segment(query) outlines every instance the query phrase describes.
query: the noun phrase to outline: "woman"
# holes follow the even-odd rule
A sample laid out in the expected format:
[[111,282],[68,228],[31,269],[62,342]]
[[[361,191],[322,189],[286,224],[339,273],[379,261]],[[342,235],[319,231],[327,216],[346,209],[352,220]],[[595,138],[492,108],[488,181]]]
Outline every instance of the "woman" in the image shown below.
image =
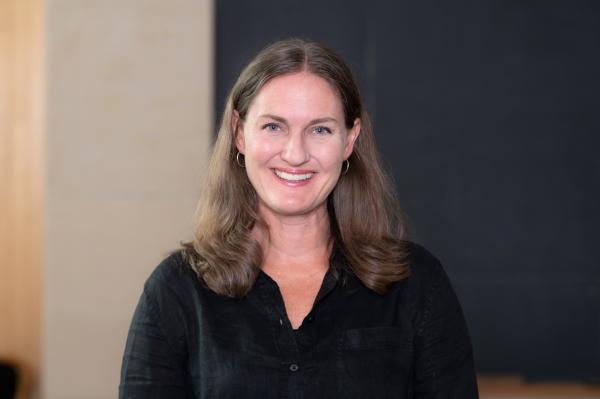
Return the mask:
[[244,70],[230,93],[210,164],[207,186],[200,207],[195,239],[161,263],[148,280],[133,319],[123,359],[120,398],[268,398],[272,397],[343,398],[477,398],[470,339],[459,303],[439,262],[423,248],[401,239],[401,221],[391,185],[382,170],[367,114],[350,71],[338,55],[318,44],[295,39],[278,42],[262,51]]

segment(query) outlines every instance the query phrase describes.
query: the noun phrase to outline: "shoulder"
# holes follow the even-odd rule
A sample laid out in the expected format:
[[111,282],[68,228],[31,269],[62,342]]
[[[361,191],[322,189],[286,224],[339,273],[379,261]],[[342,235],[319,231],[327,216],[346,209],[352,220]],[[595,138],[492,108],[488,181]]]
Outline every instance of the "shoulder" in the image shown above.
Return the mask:
[[175,301],[180,302],[187,302],[186,297],[193,294],[199,287],[200,283],[195,273],[190,266],[182,251],[178,250],[173,252],[169,255],[157,265],[144,284],[144,294],[149,297],[158,304]]
[[408,241],[404,241],[410,274],[404,285],[418,297],[425,299],[433,294],[441,288],[452,290],[451,284],[447,274],[439,259],[424,247],[416,243]]
[[171,253],[158,264],[153,271],[146,282],[146,286],[152,287],[158,284],[180,284],[182,281],[187,279],[192,271],[181,250],[178,250]]
[[443,270],[440,260],[424,247],[416,243],[409,241],[404,241],[409,268],[410,268],[411,278],[415,279],[428,279],[439,273]]

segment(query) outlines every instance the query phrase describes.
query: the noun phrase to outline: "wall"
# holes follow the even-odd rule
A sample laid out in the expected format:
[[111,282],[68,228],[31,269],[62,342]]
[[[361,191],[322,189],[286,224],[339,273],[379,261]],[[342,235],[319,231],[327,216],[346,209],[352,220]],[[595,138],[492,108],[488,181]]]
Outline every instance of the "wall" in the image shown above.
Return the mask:
[[40,0],[3,0],[0,9],[0,262],[0,360],[15,362],[28,380],[36,380],[39,372],[40,356],[41,271],[42,193],[43,182],[42,157],[43,140],[42,131],[42,78],[43,74],[42,53],[42,4]]
[[190,238],[192,216],[198,195],[212,132],[212,5],[210,1],[114,0],[48,0],[46,4],[47,88],[47,168],[44,243],[44,375],[43,392],[46,399],[116,398],[122,353],[129,323],[144,281],[157,263],[182,240]]
[[[522,374],[533,380],[600,381],[600,258],[597,240],[600,221],[600,156],[600,109],[598,105],[600,58],[598,50],[600,3],[575,1],[531,2],[491,0],[456,4],[438,0],[418,2],[405,1],[367,2],[356,0],[329,0],[325,8],[321,0],[281,1],[274,8],[270,0],[216,2],[216,75],[218,103],[223,101],[239,70],[257,50],[277,39],[294,36],[320,41],[339,51],[355,72],[370,111],[380,151],[396,182],[400,203],[407,215],[409,238],[424,245],[441,260],[454,285],[469,324],[478,372]],[[328,23],[306,24],[316,20]]]

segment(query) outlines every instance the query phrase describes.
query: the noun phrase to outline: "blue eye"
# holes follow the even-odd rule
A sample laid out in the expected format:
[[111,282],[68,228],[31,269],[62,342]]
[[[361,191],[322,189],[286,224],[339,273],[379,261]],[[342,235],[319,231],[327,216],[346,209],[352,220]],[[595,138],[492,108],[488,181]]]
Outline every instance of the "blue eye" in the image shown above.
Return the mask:
[[263,126],[263,129],[267,129],[269,131],[276,131],[280,130],[280,126],[278,124],[274,123],[268,123]]
[[314,132],[320,135],[323,135],[331,133],[331,129],[328,128],[323,126],[318,126],[314,128]]

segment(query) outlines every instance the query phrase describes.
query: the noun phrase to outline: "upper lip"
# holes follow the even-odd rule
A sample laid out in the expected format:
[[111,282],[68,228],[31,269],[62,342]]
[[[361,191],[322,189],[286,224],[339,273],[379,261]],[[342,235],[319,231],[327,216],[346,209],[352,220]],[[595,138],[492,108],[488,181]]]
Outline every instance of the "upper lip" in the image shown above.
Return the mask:
[[315,173],[314,171],[301,169],[280,168],[279,168],[274,168],[272,169],[276,170],[290,174],[302,174]]

